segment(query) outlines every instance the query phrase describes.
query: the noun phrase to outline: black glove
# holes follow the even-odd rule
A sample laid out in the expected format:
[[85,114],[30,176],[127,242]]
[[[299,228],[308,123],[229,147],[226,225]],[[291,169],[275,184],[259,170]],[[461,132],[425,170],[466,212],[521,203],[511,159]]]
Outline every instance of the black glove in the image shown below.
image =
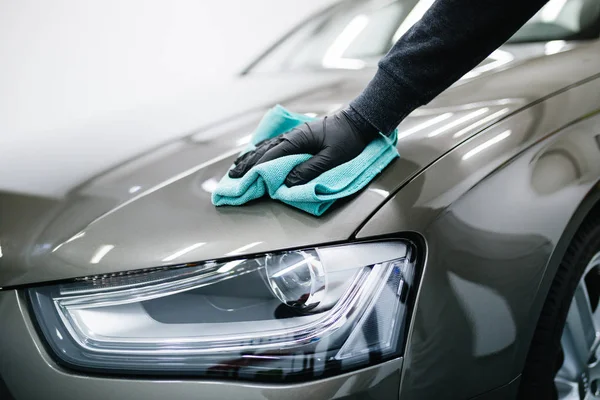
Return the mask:
[[[296,166],[288,175],[284,183],[289,187],[303,184],[315,178],[324,172],[357,157],[371,141],[376,138],[378,134],[376,129],[367,124],[356,124],[349,116],[349,111],[342,110],[334,114],[302,125],[285,134],[261,142],[257,145],[256,149],[241,156],[234,162],[235,167],[229,171],[229,175],[232,179],[241,177],[254,166],[284,156],[296,154],[309,154],[314,155],[310,159]],[[358,126],[364,128],[359,130]]]

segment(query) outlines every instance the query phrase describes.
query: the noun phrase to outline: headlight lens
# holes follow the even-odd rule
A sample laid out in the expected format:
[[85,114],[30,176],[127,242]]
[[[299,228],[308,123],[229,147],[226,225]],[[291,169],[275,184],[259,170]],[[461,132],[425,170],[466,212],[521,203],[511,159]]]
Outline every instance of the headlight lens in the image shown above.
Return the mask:
[[209,262],[152,271],[92,277],[70,283],[29,289],[30,300],[42,333],[59,359],[71,367],[111,372],[141,374],[172,373],[271,381],[324,377],[399,356],[403,348],[407,309],[406,298],[413,285],[414,270],[410,246],[402,241],[376,242],[287,252],[225,262]]
[[306,310],[316,307],[324,298],[326,286],[326,274],[316,252],[297,251],[271,256],[267,256],[265,260],[265,264],[268,281],[273,293],[280,301],[289,306]]

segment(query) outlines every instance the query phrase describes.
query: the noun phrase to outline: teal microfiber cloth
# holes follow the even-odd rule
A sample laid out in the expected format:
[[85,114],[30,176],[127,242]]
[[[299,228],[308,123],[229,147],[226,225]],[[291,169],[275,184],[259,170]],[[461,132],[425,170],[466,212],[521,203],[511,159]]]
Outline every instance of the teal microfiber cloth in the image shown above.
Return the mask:
[[[212,201],[215,206],[231,205],[238,206],[267,194],[272,198],[280,201],[316,216],[322,216],[336,200],[353,194],[363,188],[394,159],[399,156],[396,148],[397,134],[395,130],[389,137],[382,134],[368,145],[357,157],[322,174],[308,183],[288,188],[283,183],[289,172],[296,166],[310,158],[310,154],[289,155],[254,166],[241,178],[233,179],[226,174],[221,180],[212,194]],[[252,151],[258,143],[289,131],[297,126],[314,119],[305,115],[291,112],[278,104],[265,114],[252,136],[251,142],[241,154]]]

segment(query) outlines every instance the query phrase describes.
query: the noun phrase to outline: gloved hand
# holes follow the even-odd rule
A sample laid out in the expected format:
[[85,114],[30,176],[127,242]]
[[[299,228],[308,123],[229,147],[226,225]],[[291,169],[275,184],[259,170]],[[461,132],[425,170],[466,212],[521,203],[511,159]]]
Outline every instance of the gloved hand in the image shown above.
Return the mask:
[[235,167],[229,171],[229,177],[234,178],[240,178],[254,166],[281,157],[296,154],[309,154],[314,155],[310,159],[296,166],[288,175],[284,183],[289,187],[304,184],[315,178],[324,172],[357,157],[371,141],[376,138],[378,134],[376,129],[367,124],[360,125],[362,129],[358,128],[359,124],[353,122],[349,115],[352,111],[342,110],[332,115],[306,123],[285,134],[258,143],[256,149],[242,155],[234,162]]

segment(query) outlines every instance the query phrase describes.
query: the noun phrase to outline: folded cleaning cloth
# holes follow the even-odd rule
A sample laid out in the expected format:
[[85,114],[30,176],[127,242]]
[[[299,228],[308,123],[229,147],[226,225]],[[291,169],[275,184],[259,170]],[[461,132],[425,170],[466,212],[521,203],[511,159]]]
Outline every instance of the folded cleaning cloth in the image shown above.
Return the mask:
[[[254,166],[241,178],[233,179],[226,174],[220,181],[212,195],[212,201],[215,206],[232,205],[238,206],[267,194],[272,198],[278,200],[316,216],[322,215],[338,199],[354,194],[365,186],[394,159],[399,156],[396,147],[397,133],[395,130],[389,137],[382,134],[368,145],[361,154],[349,161],[325,172],[308,183],[289,188],[283,184],[288,174],[294,167],[310,158],[309,154],[290,155]],[[291,112],[278,104],[267,112],[252,135],[251,143],[241,154],[252,151],[257,143],[287,132],[295,127],[314,119],[305,115]]]

